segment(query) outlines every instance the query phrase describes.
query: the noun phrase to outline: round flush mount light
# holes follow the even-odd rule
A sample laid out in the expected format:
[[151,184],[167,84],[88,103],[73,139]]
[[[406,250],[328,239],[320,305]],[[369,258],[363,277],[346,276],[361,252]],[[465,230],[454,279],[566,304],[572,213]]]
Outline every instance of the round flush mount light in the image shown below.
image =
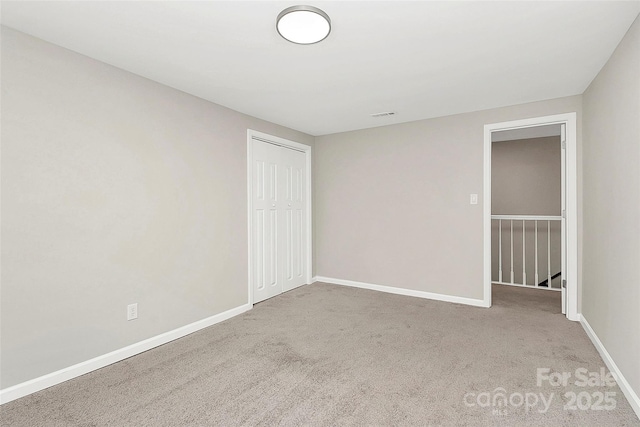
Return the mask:
[[331,30],[331,22],[329,16],[323,11],[315,7],[299,5],[300,6],[293,6],[283,10],[277,17],[276,28],[279,34],[285,39],[293,43],[300,44],[312,44],[317,43],[325,39],[329,34]]

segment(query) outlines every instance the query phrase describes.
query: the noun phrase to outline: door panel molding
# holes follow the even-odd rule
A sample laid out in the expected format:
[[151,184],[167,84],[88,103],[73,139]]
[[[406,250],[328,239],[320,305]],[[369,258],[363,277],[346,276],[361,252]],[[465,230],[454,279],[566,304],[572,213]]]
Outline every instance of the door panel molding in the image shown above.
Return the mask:
[[[256,299],[254,295],[254,281],[259,278],[255,276],[264,272],[266,259],[262,256],[262,261],[254,259],[256,255],[255,250],[256,225],[257,221],[254,203],[253,186],[256,175],[262,174],[262,179],[258,182],[256,195],[268,198],[268,203],[286,203],[286,209],[281,212],[284,218],[291,217],[291,227],[285,222],[284,226],[287,230],[280,230],[288,235],[300,227],[304,228],[304,233],[299,233],[299,239],[287,240],[286,245],[277,249],[287,259],[276,268],[282,271],[282,292],[295,288],[299,285],[291,285],[291,280],[302,280],[304,285],[312,283],[312,216],[311,205],[312,197],[311,174],[311,147],[306,145],[253,130],[247,129],[247,171],[248,225],[248,304],[254,304]],[[254,141],[258,141],[289,149],[296,152],[293,156],[304,153],[305,173],[300,169],[293,167],[284,168],[282,178],[285,184],[284,188],[278,189],[278,184],[272,181],[266,183],[265,180],[275,180],[272,167],[279,168],[275,165],[256,166],[254,162]],[[289,258],[288,252],[298,251],[304,255],[304,259],[295,266]],[[289,281],[287,271],[291,271],[293,277]],[[275,189],[276,194],[269,193]],[[302,227],[302,223],[306,223],[306,227]],[[283,194],[277,194],[281,189]]]

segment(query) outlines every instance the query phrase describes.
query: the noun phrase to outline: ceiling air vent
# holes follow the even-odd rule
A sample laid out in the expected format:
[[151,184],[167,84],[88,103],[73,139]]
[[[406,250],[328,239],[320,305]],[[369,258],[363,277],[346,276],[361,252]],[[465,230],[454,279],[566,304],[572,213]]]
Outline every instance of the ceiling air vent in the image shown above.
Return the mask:
[[378,113],[374,113],[369,116],[376,118],[382,117],[391,116],[392,116],[396,114],[395,112],[380,112]]

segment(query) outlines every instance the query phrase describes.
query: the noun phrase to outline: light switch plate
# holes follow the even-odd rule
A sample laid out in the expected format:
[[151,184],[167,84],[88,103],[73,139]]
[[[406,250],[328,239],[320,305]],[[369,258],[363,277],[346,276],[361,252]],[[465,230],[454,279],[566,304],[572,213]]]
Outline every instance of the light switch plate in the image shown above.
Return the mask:
[[478,204],[478,194],[470,194],[470,204],[474,205]]
[[138,305],[139,304],[135,303],[133,304],[129,304],[127,307],[127,319],[128,321],[132,320],[137,319],[138,315]]

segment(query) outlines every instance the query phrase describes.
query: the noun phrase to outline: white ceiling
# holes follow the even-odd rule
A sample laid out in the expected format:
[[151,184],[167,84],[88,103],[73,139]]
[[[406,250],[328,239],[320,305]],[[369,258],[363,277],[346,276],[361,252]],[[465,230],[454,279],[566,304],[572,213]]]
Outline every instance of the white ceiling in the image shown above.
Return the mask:
[[[280,37],[275,30],[275,18],[282,9],[298,3],[290,1],[101,2],[91,1],[2,2],[2,24],[235,110],[315,135],[327,134],[579,94],[583,92],[607,60],[640,11],[640,1],[562,2],[494,2],[306,1],[326,11],[332,19],[332,33],[320,44],[305,46],[291,44]],[[370,114],[382,111],[397,111],[397,115],[371,119]]]

